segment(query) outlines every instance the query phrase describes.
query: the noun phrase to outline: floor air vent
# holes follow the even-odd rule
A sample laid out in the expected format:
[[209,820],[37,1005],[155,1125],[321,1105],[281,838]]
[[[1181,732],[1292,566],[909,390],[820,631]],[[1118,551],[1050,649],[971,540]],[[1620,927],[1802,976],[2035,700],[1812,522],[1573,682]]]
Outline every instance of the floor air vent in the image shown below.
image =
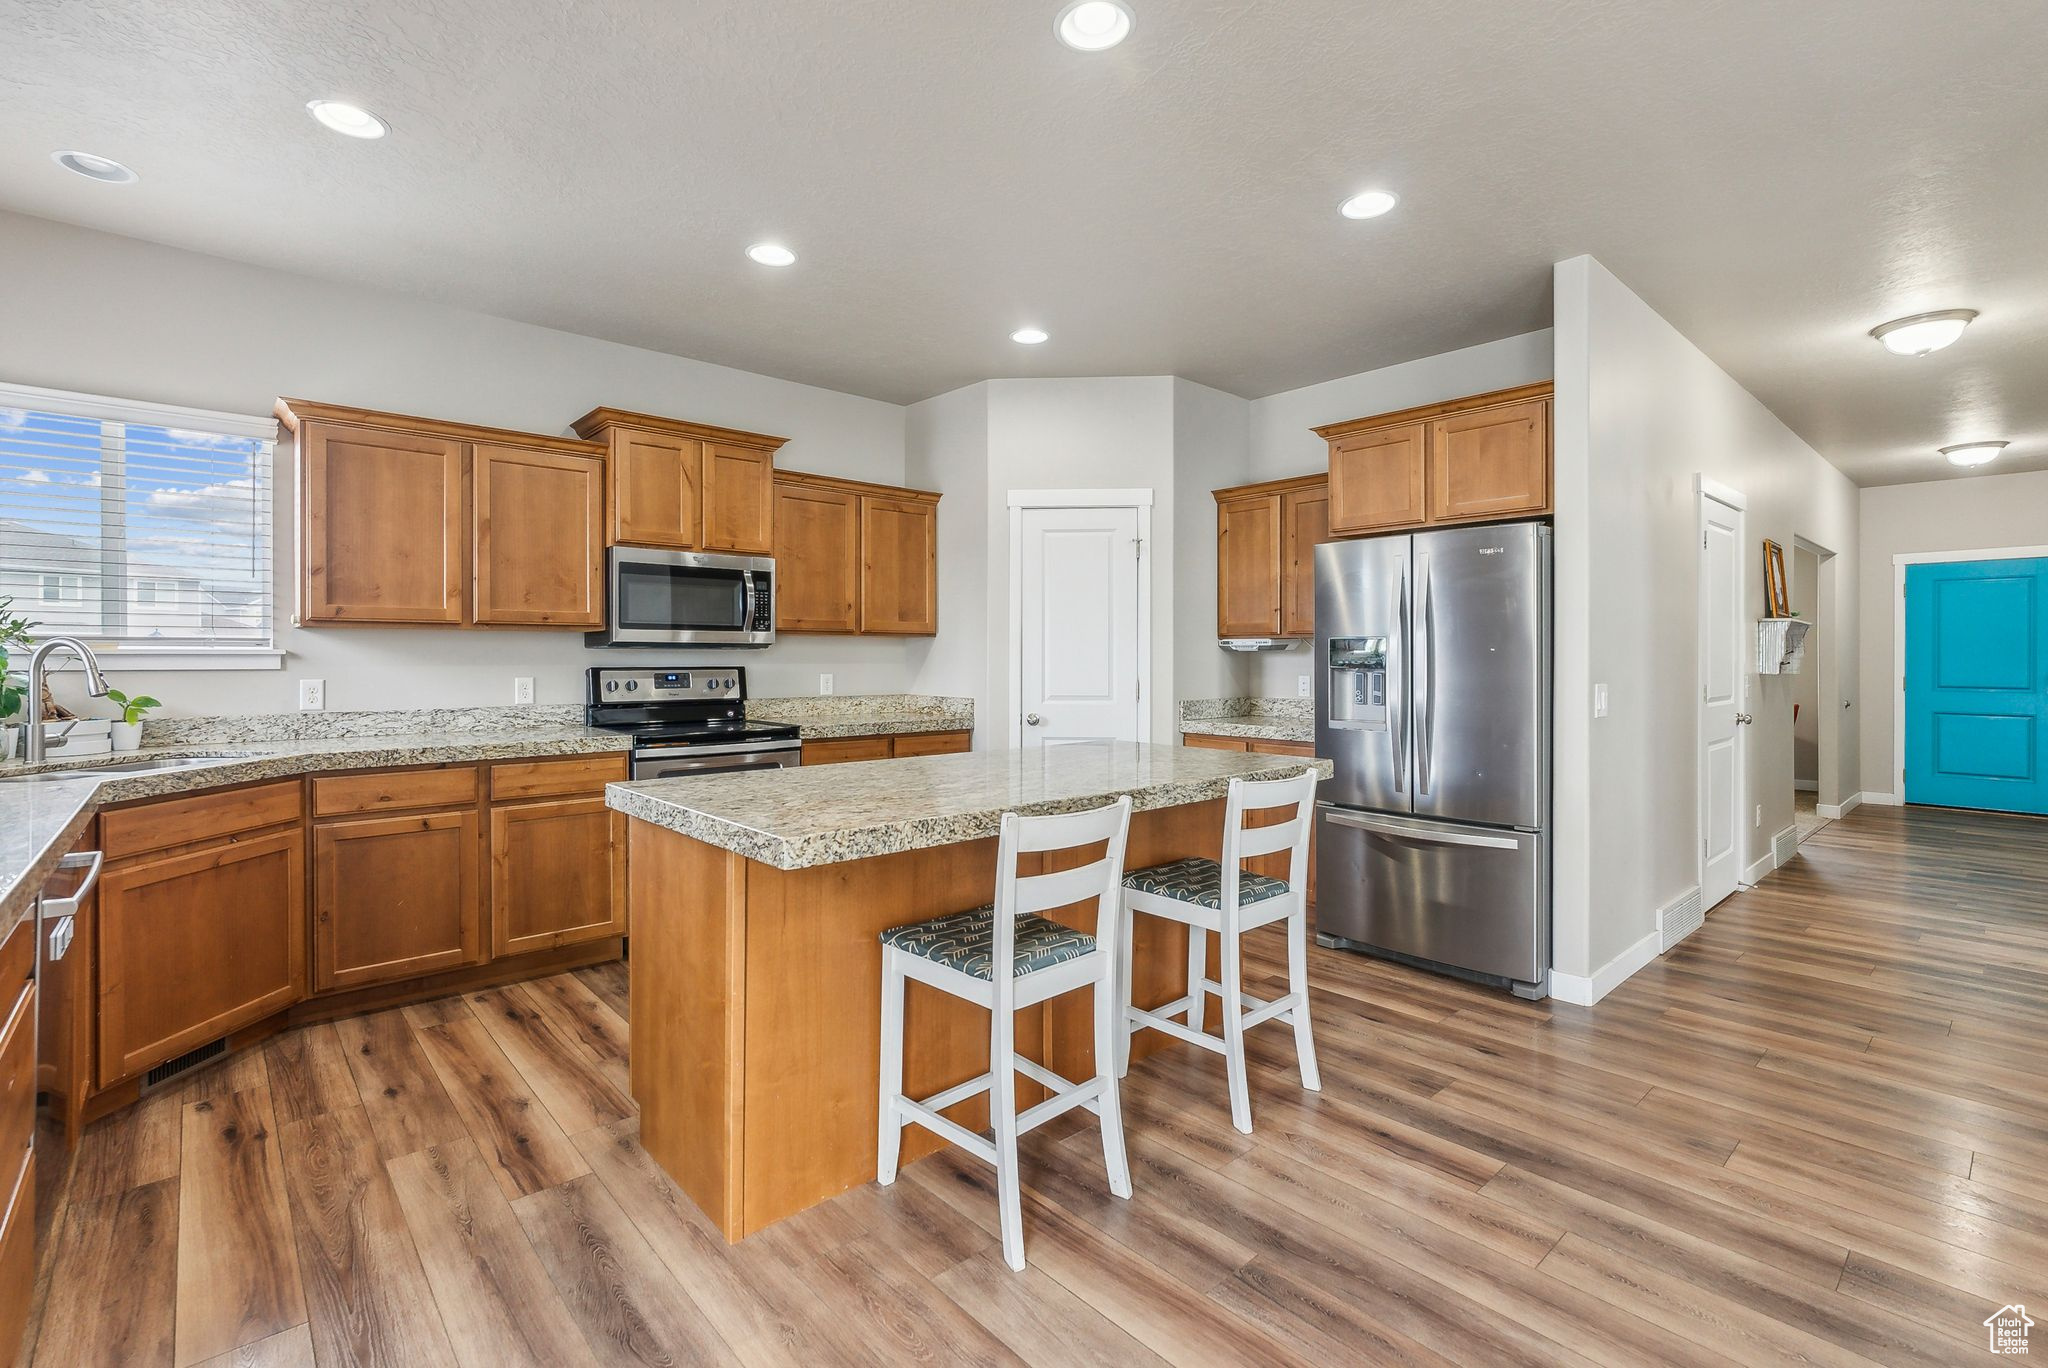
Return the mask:
[[1667,952],[1702,925],[1704,918],[1701,893],[1696,889],[1657,912],[1660,938],[1660,952]]
[[150,1069],[141,1084],[141,1091],[145,1093],[179,1075],[226,1053],[228,1048],[227,1039],[223,1037],[198,1047],[182,1055]]
[[1787,863],[1799,852],[1799,841],[1796,826],[1778,833],[1773,840],[1773,855],[1775,865],[1781,867]]

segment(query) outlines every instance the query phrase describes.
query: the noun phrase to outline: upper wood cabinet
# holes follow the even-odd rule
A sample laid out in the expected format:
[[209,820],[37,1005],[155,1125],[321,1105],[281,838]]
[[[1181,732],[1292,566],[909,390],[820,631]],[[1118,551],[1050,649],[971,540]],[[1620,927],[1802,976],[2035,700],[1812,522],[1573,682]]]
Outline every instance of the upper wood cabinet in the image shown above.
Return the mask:
[[361,623],[425,625],[587,628],[602,626],[602,500],[606,449],[595,443],[282,398],[276,414],[296,436],[298,471],[298,621],[304,625]]
[[603,582],[603,462],[594,458],[478,443],[472,455],[474,621],[480,625],[602,627],[604,617]]
[[1552,503],[1551,383],[1542,383],[1316,428],[1329,444],[1330,531],[1337,534],[1357,534],[1549,513]]
[[775,555],[777,563],[777,626],[780,631],[927,636],[937,631],[937,493],[779,471],[775,480]]
[[1330,491],[1326,480],[1311,476],[1214,491],[1218,507],[1218,636],[1224,638],[1313,635],[1314,546],[1329,538]]
[[773,546],[773,456],[788,439],[644,414],[599,407],[572,425],[579,436],[603,442],[611,456],[606,537],[610,543],[745,554],[769,554]]

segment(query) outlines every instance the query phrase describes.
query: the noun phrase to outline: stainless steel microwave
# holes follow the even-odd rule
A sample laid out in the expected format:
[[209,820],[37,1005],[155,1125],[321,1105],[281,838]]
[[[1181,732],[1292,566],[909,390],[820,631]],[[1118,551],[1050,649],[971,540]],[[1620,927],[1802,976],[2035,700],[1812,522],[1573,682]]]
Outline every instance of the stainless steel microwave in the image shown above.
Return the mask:
[[586,635],[586,644],[593,647],[654,647],[664,646],[762,648],[775,642],[775,563],[773,558],[615,546],[607,550],[606,628]]

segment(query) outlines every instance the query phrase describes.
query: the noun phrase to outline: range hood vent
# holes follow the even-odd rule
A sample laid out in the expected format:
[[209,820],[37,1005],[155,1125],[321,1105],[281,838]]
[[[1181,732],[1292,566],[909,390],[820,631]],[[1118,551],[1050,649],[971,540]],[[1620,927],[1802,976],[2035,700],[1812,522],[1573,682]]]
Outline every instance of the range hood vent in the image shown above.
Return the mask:
[[1273,637],[1243,637],[1239,638],[1220,638],[1218,644],[1223,650],[1243,653],[1285,651],[1306,643],[1302,639]]

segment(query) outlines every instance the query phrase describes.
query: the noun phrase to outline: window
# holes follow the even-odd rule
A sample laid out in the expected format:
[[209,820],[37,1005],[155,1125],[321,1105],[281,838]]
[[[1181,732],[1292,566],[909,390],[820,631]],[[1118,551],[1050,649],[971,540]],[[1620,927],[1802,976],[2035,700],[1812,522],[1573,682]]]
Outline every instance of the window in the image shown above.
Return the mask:
[[0,385],[0,596],[17,599],[16,610],[39,622],[39,633],[70,633],[113,647],[191,653],[267,650],[272,644],[271,487],[275,421]]

